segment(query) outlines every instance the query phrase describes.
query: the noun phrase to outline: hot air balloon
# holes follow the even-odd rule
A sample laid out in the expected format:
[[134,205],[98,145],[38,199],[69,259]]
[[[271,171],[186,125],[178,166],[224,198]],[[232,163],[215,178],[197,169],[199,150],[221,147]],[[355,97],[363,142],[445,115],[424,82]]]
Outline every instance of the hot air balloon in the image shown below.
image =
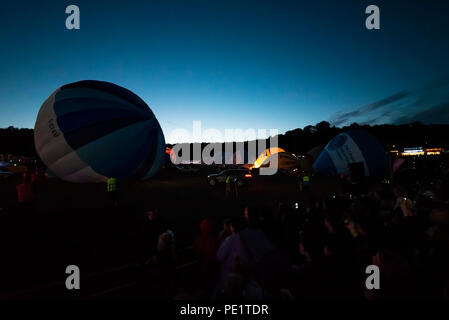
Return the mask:
[[297,158],[294,154],[287,152],[281,148],[268,148],[258,157],[254,163],[254,168],[265,167],[272,165],[276,165],[280,169],[288,170],[299,166],[299,162]]
[[388,161],[384,150],[382,146],[375,137],[367,132],[360,130],[351,130],[340,134],[333,138],[327,145],[315,161],[313,167],[319,172],[326,174],[350,174],[350,165],[358,163],[362,163],[364,167],[365,176],[384,176],[388,171]]
[[109,176],[120,180],[127,179],[145,179],[154,175],[160,168],[164,161],[165,147],[165,140],[160,126],[153,113],[145,102],[132,92],[115,84],[100,81],[86,80],[65,85],[58,89],[44,102],[39,111],[35,125],[34,134],[35,146],[39,156],[53,174],[69,182],[104,182]]
[[270,156],[280,153],[284,152],[286,151],[281,148],[277,147],[271,147],[262,152],[256,160],[254,164],[254,168],[258,168],[261,167]]

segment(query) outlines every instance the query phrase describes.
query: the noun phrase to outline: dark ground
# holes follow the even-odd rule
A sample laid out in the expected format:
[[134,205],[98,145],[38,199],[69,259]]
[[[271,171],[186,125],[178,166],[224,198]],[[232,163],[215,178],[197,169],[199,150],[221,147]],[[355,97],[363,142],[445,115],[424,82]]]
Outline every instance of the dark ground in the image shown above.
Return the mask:
[[[201,220],[205,217],[211,217],[219,229],[224,218],[242,214],[244,205],[275,207],[280,202],[292,202],[298,199],[299,189],[297,180],[293,177],[283,176],[255,177],[253,182],[240,188],[238,200],[225,199],[225,186],[209,187],[206,182],[207,172],[191,173],[180,173],[164,169],[153,179],[145,181],[124,182],[119,185],[119,206],[115,209],[106,193],[104,184],[76,184],[48,179],[38,184],[38,199],[32,208],[17,209],[15,188],[21,177],[0,181],[1,205],[4,209],[0,215],[1,258],[0,297],[40,297],[61,298],[68,294],[64,286],[66,265],[74,264],[80,267],[83,290],[76,294],[86,297],[133,297],[135,289],[134,283],[139,270],[138,265],[141,253],[141,228],[146,208],[156,207],[175,233],[179,263],[178,274],[182,281],[181,287],[190,287],[189,281],[195,281],[182,273],[189,273],[195,258],[191,251],[191,245]],[[326,181],[327,190],[338,188],[337,184],[333,185]],[[318,189],[323,190],[324,183]]]

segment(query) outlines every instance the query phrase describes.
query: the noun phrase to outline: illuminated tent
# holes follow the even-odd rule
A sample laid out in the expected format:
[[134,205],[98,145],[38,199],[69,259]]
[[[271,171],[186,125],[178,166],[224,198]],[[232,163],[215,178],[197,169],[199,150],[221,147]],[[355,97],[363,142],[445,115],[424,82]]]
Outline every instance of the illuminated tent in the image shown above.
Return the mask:
[[254,164],[254,168],[259,168],[266,160],[266,159],[272,155],[274,155],[281,152],[285,152],[286,151],[281,148],[269,148],[262,152],[256,160]]
[[272,161],[273,157],[277,157],[278,164],[278,168],[283,169],[290,169],[295,168],[300,166],[300,165],[297,158],[293,154],[286,152],[280,152],[276,154],[274,154],[269,156],[262,165],[262,167],[270,165]]
[[274,157],[278,158],[277,159],[277,164],[278,168],[285,169],[289,169],[294,168],[299,166],[299,162],[295,155],[291,154],[292,153],[287,152],[280,148],[270,148],[261,154],[257,159],[254,164],[254,168],[267,167],[274,164],[272,164]]
[[319,172],[327,174],[349,174],[350,170],[349,165],[357,163],[363,163],[366,176],[384,176],[388,171],[388,161],[384,150],[382,146],[375,137],[365,131],[359,130],[351,130],[340,134],[333,138],[326,146],[314,163],[313,167]]
[[38,154],[50,171],[60,178],[72,182],[101,182],[106,181],[107,177],[114,177],[118,179],[144,179],[153,176],[159,169],[163,163],[165,151],[165,140],[160,126],[153,113],[145,102],[132,92],[115,84],[105,82],[88,80],[65,85],[58,89],[44,102],[39,111],[35,125],[34,134],[35,146]]

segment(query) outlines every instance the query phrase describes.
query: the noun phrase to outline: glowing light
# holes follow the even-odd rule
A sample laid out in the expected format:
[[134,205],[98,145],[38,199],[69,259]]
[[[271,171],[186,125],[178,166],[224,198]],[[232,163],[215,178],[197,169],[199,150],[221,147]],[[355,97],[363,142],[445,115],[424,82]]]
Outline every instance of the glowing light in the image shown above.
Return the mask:
[[421,146],[416,148],[404,148],[404,151],[400,154],[403,156],[418,156],[425,155],[425,153]]
[[264,163],[267,158],[274,154],[284,152],[286,151],[281,148],[269,148],[259,155],[254,164],[254,168],[258,168]]
[[440,155],[442,151],[442,148],[427,148],[426,151],[426,155]]

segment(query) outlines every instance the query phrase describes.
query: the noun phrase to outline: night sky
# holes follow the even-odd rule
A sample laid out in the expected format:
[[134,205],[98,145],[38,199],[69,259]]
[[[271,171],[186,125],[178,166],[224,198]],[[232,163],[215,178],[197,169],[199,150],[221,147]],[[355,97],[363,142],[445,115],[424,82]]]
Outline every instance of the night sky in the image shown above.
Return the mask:
[[[130,89],[148,103],[158,119],[167,138],[173,129],[180,128],[191,130],[193,120],[201,120],[203,128],[231,129],[238,128],[277,128],[280,133],[325,120],[339,126],[352,123],[403,123],[417,121],[428,123],[449,123],[449,1],[352,1],[348,0],[334,1],[213,1],[131,1],[65,0],[54,1],[2,0],[0,14],[0,128],[9,126],[33,128],[39,107],[54,90],[66,83],[87,79],[109,81]],[[67,30],[65,8],[71,4],[79,5],[81,13],[81,30]],[[365,29],[365,8],[371,4],[379,5],[381,30]]]

